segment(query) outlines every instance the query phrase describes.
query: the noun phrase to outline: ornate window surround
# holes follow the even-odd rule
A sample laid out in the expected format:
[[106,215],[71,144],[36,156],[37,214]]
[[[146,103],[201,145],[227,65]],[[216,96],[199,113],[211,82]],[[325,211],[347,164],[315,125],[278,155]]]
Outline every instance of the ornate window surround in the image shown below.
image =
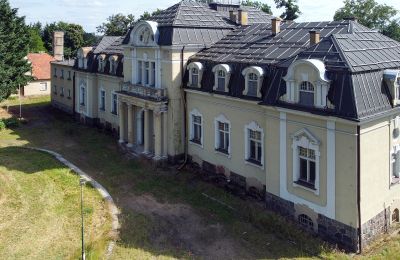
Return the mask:
[[327,78],[325,64],[321,60],[315,59],[305,59],[301,60],[297,60],[289,66],[287,74],[283,78],[286,82],[286,94],[281,98],[285,101],[291,103],[299,103],[299,97],[300,85],[302,81],[309,81],[308,79],[299,81],[296,81],[294,76],[296,67],[300,65],[306,65],[310,67],[310,69],[316,70],[318,75],[318,80],[315,82],[310,82],[315,86],[314,106],[319,108],[332,107],[333,105],[328,101],[327,97],[331,81]]
[[[204,118],[202,114],[200,113],[198,109],[194,108],[189,114],[190,128],[190,138],[189,142],[194,145],[196,145],[202,148],[204,147]],[[201,117],[201,130],[202,128],[200,144],[192,141],[194,137],[194,127],[193,116],[196,116]]]
[[[246,125],[245,125],[244,129],[245,143],[245,152],[244,156],[245,160],[245,164],[253,165],[262,169],[264,169],[264,164],[265,166],[264,160],[265,156],[264,139],[264,131],[257,122],[253,121],[252,122]],[[248,160],[250,156],[250,145],[249,134],[249,130],[261,132],[261,150],[262,148],[261,154],[262,152],[261,161],[261,165],[255,164],[249,161]]]
[[113,55],[109,57],[110,66],[109,71],[110,74],[115,75],[117,70],[118,61],[118,57],[117,55]]
[[[215,144],[214,142],[215,151],[216,153],[227,156],[229,158],[231,158],[231,145],[232,147],[231,140],[231,135],[232,131],[231,126],[232,126],[230,121],[222,114],[221,114],[215,118],[214,121],[214,126]],[[218,151],[219,138],[218,127],[218,122],[224,123],[228,124],[229,128],[229,133],[228,137],[229,139],[228,154],[223,153]]]
[[[318,196],[320,189],[319,181],[320,177],[320,142],[305,128],[292,135],[293,142],[292,146],[293,154],[293,187],[300,187],[304,189],[308,190],[312,192]],[[299,147],[303,147],[309,149],[314,150],[315,154],[315,189],[310,189],[304,186],[295,183],[300,177],[299,153],[298,152]]]
[[[134,46],[138,46],[155,47],[159,46],[157,44],[159,36],[158,23],[154,21],[141,21],[136,24],[131,32],[130,37],[130,44]],[[146,35],[142,36],[144,32]]]
[[99,55],[97,59],[98,61],[98,72],[104,72],[105,64],[106,66],[105,61],[105,59],[106,55],[104,54],[100,54],[102,55]]
[[[204,66],[199,62],[191,62],[187,67],[188,72],[189,70],[189,87],[194,87],[201,88],[201,82],[203,74],[204,68]],[[194,86],[192,83],[192,69],[195,68],[198,70],[198,81],[197,86]]]
[[215,66],[214,66],[212,70],[212,71],[214,74],[214,79],[215,77],[213,89],[215,92],[218,88],[218,71],[222,70],[223,71],[225,72],[225,92],[229,92],[228,85],[229,87],[229,82],[231,75],[231,67],[227,64],[219,64]]
[[242,74],[245,78],[245,88],[242,93],[244,95],[248,95],[248,77],[250,73],[253,73],[257,75],[258,77],[257,93],[257,97],[260,98],[262,97],[261,92],[261,88],[263,80],[265,74],[263,69],[261,67],[255,66],[251,66],[246,68],[242,71]]

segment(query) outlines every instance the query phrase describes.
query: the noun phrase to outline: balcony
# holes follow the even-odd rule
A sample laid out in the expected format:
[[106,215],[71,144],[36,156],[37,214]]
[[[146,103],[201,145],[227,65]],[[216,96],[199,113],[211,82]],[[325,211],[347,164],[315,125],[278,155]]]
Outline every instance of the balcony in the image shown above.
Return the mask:
[[130,95],[148,100],[159,102],[167,101],[168,100],[167,96],[167,92],[165,88],[161,89],[153,87],[149,87],[135,84],[131,84],[130,82],[124,82],[122,86],[122,90],[121,92],[125,94]]

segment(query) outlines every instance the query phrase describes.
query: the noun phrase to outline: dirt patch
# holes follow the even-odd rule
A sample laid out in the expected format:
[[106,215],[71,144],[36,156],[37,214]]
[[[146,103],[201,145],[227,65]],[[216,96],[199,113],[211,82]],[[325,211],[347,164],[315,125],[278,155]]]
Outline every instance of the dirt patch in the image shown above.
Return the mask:
[[136,213],[139,213],[151,218],[153,223],[157,223],[156,228],[152,231],[150,239],[153,246],[161,250],[171,246],[175,247],[190,253],[194,257],[200,257],[206,259],[247,259],[251,258],[251,254],[238,243],[228,236],[222,225],[206,223],[190,206],[183,204],[178,204],[160,203],[152,195],[145,195],[137,196],[133,194],[129,194],[120,201],[121,206],[128,208]]

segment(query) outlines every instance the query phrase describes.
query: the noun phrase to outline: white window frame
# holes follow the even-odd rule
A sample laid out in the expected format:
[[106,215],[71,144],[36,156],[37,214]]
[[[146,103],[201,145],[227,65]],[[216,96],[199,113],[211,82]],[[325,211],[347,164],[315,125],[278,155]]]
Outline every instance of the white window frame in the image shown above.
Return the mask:
[[47,91],[47,82],[41,82],[40,85],[40,91]]
[[225,75],[225,85],[224,92],[229,92],[229,88],[228,88],[231,75],[231,67],[227,64],[219,64],[215,66],[214,66],[212,70],[212,71],[214,74],[214,79],[215,77],[213,89],[215,91],[219,91],[218,88],[218,73],[220,70],[224,71]]
[[82,106],[86,106],[86,100],[87,98],[86,87],[82,85],[80,86],[79,99],[79,105]]
[[[200,146],[202,149],[204,146],[204,121],[203,116],[197,109],[193,109],[190,113],[189,116],[191,117],[189,118],[190,124],[190,138],[189,142],[194,145]],[[194,127],[193,116],[200,117],[201,119],[201,131],[200,144],[196,142],[193,141],[194,137],[194,132],[195,134]]]
[[[298,99],[298,103],[301,105],[307,106],[308,105],[301,104],[300,101],[300,97],[302,92],[305,93],[312,93],[313,95],[313,106],[317,105],[316,104],[316,89],[313,83],[307,80],[302,80],[304,81],[299,82],[298,91],[299,89]],[[309,89],[312,88],[312,90]]]
[[109,73],[113,75],[116,75],[117,71],[117,66],[118,56],[114,55],[109,58],[110,65],[109,72]]
[[[100,89],[99,98],[99,110],[102,111],[106,111],[106,91],[102,88]],[[102,102],[102,101],[104,101],[103,105]],[[104,96],[103,98],[103,94],[104,92]]]
[[[157,65],[156,61],[147,59],[138,59],[137,62],[137,84],[142,86],[155,88],[157,84],[157,78],[156,80],[157,75],[156,71],[157,69]],[[148,72],[148,80],[146,83],[146,75]],[[146,64],[148,64],[148,68],[147,69]],[[141,79],[141,81],[138,80]]]
[[102,54],[98,56],[98,72],[99,72],[103,73],[105,68],[105,56],[106,55]]
[[[245,125],[244,129],[245,147],[245,151],[244,155],[245,163],[251,165],[264,169],[265,154],[264,143],[264,132],[263,128],[261,128],[257,122],[253,121],[252,122],[246,125]],[[250,143],[251,141],[249,136],[250,130],[252,131],[256,131],[261,133],[261,160],[260,165],[254,163],[250,161],[249,162],[250,156]]]
[[[203,74],[204,68],[204,66],[199,62],[191,62],[187,67],[188,72],[189,70],[189,87],[194,87],[201,88],[201,82]],[[193,84],[192,75],[193,75],[192,72],[193,69],[197,69],[198,73],[198,81],[196,85]]]
[[257,98],[261,98],[262,96],[261,92],[261,88],[265,73],[263,69],[261,67],[255,66],[251,66],[246,68],[242,71],[242,74],[245,78],[245,88],[242,93],[243,95],[247,96],[249,91],[249,75],[252,73],[256,75],[257,75],[258,79],[257,86]]
[[[293,187],[300,187],[304,189],[312,192],[318,196],[320,191],[320,143],[307,129],[302,129],[294,134],[292,137],[293,141],[292,147],[293,153]],[[300,178],[300,165],[299,146],[307,149],[314,150],[315,158],[315,184],[314,189],[309,188],[305,186],[296,183]]]
[[[114,90],[111,94],[111,109],[110,107],[111,114],[116,115],[118,115],[118,97],[117,92],[116,94]],[[114,94],[116,97],[115,101],[116,103],[115,112],[114,109]]]
[[[392,150],[390,152],[391,165],[390,176],[390,185],[395,184],[400,182],[394,180],[399,179],[400,176],[400,146],[398,143],[397,145],[393,146]],[[397,165],[397,169],[393,166],[396,162],[398,159]],[[399,176],[399,177],[396,177],[395,171],[396,172],[397,170],[397,176]]]
[[[230,159],[231,155],[231,149],[232,145],[231,140],[231,134],[232,130],[231,127],[231,123],[223,114],[220,115],[214,119],[215,145],[215,152],[229,157]],[[219,130],[218,125],[219,121],[221,123],[228,124],[228,134],[229,142],[227,154],[220,151],[219,150],[219,142],[220,144],[219,135]]]

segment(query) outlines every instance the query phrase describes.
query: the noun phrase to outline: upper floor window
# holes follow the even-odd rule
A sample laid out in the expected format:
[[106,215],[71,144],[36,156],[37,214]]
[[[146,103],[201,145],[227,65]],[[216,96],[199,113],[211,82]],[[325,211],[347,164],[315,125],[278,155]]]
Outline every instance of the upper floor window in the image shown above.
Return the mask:
[[155,62],[149,61],[145,61],[139,60],[137,63],[138,66],[137,71],[137,84],[139,84],[145,86],[149,86],[154,87],[156,83],[156,66]]
[[254,66],[253,66],[245,68],[242,73],[245,78],[245,88],[243,92],[243,95],[254,97],[261,98],[261,89],[262,81],[264,74],[264,70],[260,67]]
[[302,129],[293,136],[293,143],[292,147],[293,151],[293,182],[298,186],[303,187],[312,191],[317,195],[319,195],[319,160],[320,155],[319,150],[320,143],[308,130]]
[[263,129],[255,122],[253,122],[245,126],[245,141],[246,139],[245,148],[245,160],[249,163],[254,164],[258,166],[263,166],[264,162],[264,158],[263,135],[264,137]]
[[231,151],[230,142],[230,121],[229,121],[222,115],[221,115],[215,119],[215,147],[216,151],[229,155],[230,155],[230,149]]
[[118,97],[116,93],[112,93],[112,98],[111,109],[111,113],[115,114],[116,116],[118,113]]
[[64,76],[64,71],[65,70],[61,69],[61,77],[63,80]]
[[217,91],[223,92],[227,92],[229,91],[228,87],[231,74],[231,69],[229,65],[225,64],[220,64],[215,66],[214,66],[213,70],[212,70],[215,75],[214,90]]
[[189,71],[189,86],[192,87],[196,87],[200,88],[201,86],[201,82],[203,70],[203,65],[199,62],[193,62],[189,64],[187,68]]
[[287,74],[283,79],[286,81],[286,93],[280,98],[285,101],[292,103],[298,103],[307,106],[314,106],[320,108],[334,108],[334,104],[329,101],[328,96],[331,81],[327,78],[325,64],[321,60],[313,59],[308,59],[304,60],[298,60],[294,62],[289,66]]
[[299,87],[299,103],[303,105],[309,106],[313,106],[314,104],[314,87],[312,83],[308,81],[302,81]]
[[105,111],[105,105],[106,95],[105,90],[100,90],[100,104],[99,109],[103,111]]
[[71,98],[71,91],[72,90],[68,89],[68,98]]
[[60,96],[64,97],[64,87],[61,87],[61,91]]
[[54,75],[52,76],[57,77],[57,68],[54,68]]
[[71,71],[68,71],[68,80],[71,80]]
[[197,109],[194,109],[190,114],[190,120],[191,124],[190,133],[190,140],[191,142],[199,145],[203,145],[203,122],[202,116]]

